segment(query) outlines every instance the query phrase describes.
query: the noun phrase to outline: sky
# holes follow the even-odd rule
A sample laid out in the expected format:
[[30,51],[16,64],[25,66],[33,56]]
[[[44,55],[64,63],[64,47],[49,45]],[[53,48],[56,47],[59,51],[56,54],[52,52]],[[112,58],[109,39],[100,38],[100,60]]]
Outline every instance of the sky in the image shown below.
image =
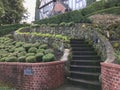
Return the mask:
[[27,20],[22,20],[29,23],[32,21],[34,21],[35,14],[35,10],[36,0],[23,0],[26,2],[23,3],[25,8],[27,9],[29,16]]

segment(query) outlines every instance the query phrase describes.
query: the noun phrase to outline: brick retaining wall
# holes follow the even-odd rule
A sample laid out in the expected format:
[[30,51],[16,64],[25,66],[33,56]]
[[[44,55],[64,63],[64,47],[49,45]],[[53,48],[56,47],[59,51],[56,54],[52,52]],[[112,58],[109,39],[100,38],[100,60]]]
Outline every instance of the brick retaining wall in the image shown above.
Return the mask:
[[101,63],[101,71],[102,77],[101,75],[102,79],[102,90],[120,90],[120,65],[109,63]]
[[55,62],[39,63],[15,63],[11,62],[13,63],[6,62],[0,63],[0,82],[2,82],[6,83],[15,88],[17,89],[15,90],[50,90],[59,86],[64,83],[64,63],[66,62],[62,61],[55,61]]

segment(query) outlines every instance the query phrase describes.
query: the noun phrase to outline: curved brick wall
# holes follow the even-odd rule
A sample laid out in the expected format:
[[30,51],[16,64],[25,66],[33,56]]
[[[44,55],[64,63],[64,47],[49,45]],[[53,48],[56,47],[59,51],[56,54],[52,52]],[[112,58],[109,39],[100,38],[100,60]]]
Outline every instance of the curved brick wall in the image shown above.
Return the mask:
[[64,83],[64,63],[66,62],[62,61],[53,61],[55,62],[39,63],[15,63],[11,62],[13,63],[6,62],[0,63],[0,72],[3,72],[1,73],[0,74],[0,82],[2,82],[6,83],[11,86],[17,89],[18,90],[50,90],[59,86]]
[[109,63],[101,63],[101,68],[102,76],[101,74],[102,78],[102,90],[120,90],[120,65]]

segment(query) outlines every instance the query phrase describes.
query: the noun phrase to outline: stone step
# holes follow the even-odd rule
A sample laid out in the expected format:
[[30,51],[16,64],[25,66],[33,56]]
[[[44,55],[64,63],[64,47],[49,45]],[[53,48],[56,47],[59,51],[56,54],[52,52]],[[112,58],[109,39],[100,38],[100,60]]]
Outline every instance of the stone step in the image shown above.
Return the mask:
[[72,39],[71,38],[70,43],[86,43],[84,40],[80,39],[78,40]]
[[73,43],[72,42],[71,47],[92,47],[92,46],[84,43],[78,44]]
[[72,60],[71,63],[71,65],[85,65],[96,66],[96,65],[100,66],[100,61],[98,60]]
[[72,55],[72,60],[96,60],[100,59],[100,57],[96,55]]
[[71,48],[72,54],[72,59],[70,63],[70,76],[68,78],[72,83],[76,83],[81,86],[85,87],[89,90],[101,90],[101,87],[99,81],[99,77],[101,69],[100,66],[100,61],[101,57],[96,54],[98,53],[96,53],[94,48],[86,42],[84,40],[80,40],[72,39],[70,42],[71,46],[72,50]]
[[70,65],[70,71],[74,71],[85,72],[98,72],[99,74],[100,70],[100,66],[90,66],[80,65],[82,66],[76,65]]
[[97,55],[97,53],[93,51],[72,51],[72,55]]
[[99,75],[101,75],[97,72],[91,73],[93,72],[89,73],[91,72],[82,72],[74,71],[70,71],[70,77],[76,79],[80,79],[89,80],[93,81],[91,80],[95,81],[93,80],[98,81],[99,81]]
[[[84,90],[102,90],[101,87],[100,83],[97,81],[90,81],[82,79],[76,79],[68,77],[67,78],[72,85],[83,87],[86,89]],[[81,89],[79,90],[83,90],[85,89]]]
[[85,48],[80,47],[82,48],[77,47],[73,48],[72,46],[72,51],[94,51],[94,48],[90,48],[84,47]]

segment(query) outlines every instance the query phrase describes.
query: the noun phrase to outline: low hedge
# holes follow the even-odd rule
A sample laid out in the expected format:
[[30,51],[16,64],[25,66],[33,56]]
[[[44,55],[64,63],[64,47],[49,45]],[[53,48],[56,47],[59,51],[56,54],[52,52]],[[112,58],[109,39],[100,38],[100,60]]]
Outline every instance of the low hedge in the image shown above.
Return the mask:
[[17,30],[17,29],[21,27],[30,26],[27,24],[12,24],[8,25],[1,25],[0,28],[0,36],[2,36]]

